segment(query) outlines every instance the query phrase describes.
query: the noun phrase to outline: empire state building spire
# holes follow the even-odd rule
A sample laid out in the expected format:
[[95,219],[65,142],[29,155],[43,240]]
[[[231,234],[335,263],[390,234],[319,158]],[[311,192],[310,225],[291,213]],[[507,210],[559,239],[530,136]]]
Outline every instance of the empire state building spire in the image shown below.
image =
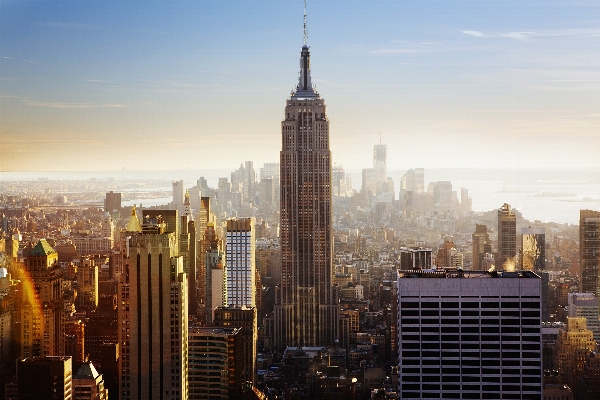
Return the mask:
[[304,3],[304,43],[301,51],[299,80],[298,84],[292,93],[292,99],[306,99],[319,98],[319,93],[314,88],[311,81],[310,68],[310,51],[307,42],[308,35],[307,30],[306,0]]

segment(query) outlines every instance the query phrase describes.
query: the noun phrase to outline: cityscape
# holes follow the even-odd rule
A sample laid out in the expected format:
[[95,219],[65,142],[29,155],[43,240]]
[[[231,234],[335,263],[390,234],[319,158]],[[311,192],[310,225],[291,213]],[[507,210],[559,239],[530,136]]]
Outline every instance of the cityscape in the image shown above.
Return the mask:
[[598,4],[550,2],[546,5],[457,2],[285,2],[218,2],[133,4],[58,2],[54,3],[0,2],[0,237],[0,397],[7,399],[600,399],[600,186],[598,98]]

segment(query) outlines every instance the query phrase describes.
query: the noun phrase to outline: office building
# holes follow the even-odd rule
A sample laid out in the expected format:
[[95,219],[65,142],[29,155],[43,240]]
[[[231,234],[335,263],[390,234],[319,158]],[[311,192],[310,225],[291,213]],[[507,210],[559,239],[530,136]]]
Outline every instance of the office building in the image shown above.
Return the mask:
[[424,168],[417,168],[415,169],[409,169],[403,176],[401,180],[401,192],[412,192],[419,195],[424,193]]
[[73,379],[73,400],[108,400],[108,391],[104,383],[103,375],[98,372],[92,362],[85,361],[78,370]]
[[205,282],[202,301],[204,308],[204,321],[206,325],[211,325],[214,318],[214,308],[225,305],[227,290],[226,281],[224,273],[224,260],[223,243],[217,236],[213,222],[208,222],[205,233],[202,248],[206,248],[204,252],[205,278]]
[[178,181],[172,181],[172,209],[178,211],[180,215],[183,213],[184,203],[184,195],[185,191],[184,186],[184,180]]
[[189,329],[189,400],[197,399],[222,400],[238,397],[241,392],[244,381],[242,376],[243,366],[240,361],[242,359],[241,328],[227,327],[210,327],[194,326]]
[[599,308],[600,306],[599,299],[591,293],[568,293],[568,307],[567,309],[569,317],[573,317],[586,318],[586,323],[587,329],[591,330],[595,340],[600,342],[600,331]]
[[498,211],[497,224],[498,222],[498,256],[496,262],[496,268],[499,270],[503,269],[508,270],[515,270],[516,256],[516,216],[514,212],[513,213],[509,204],[505,203]]
[[471,270],[485,270],[484,265],[484,261],[487,255],[492,253],[492,244],[487,230],[487,226],[480,224],[476,224],[476,229],[472,236],[472,259]]
[[472,198],[469,196],[467,188],[461,188],[461,211],[466,215],[468,215],[472,210]]
[[33,357],[56,356],[64,355],[64,321],[65,315],[63,301],[62,270],[58,263],[58,255],[45,239],[41,239],[29,253],[25,261],[25,276],[20,286],[21,297],[17,300],[14,333],[16,341],[15,355],[22,357]]
[[419,247],[415,248],[400,248],[400,270],[412,270],[421,269],[423,270],[430,269],[432,265],[432,250]]
[[432,185],[433,203],[435,209],[447,211],[453,208],[453,196],[452,185],[450,181],[439,181],[430,183]]
[[244,306],[251,307],[256,307],[255,274],[256,269],[255,262],[255,223],[254,218],[248,218],[244,219],[227,219],[226,247],[226,285],[227,289],[226,293],[225,304],[234,307],[240,307]]
[[282,260],[282,282],[276,293],[274,337],[276,347],[333,345],[338,336],[339,307],[337,289],[332,284],[332,228],[331,153],[329,149],[329,123],[324,100],[312,85],[310,70],[310,53],[305,34],[304,45],[301,50],[299,82],[286,102],[282,127],[282,149],[280,155],[281,180],[280,195],[280,237]]
[[399,392],[401,398],[437,399],[441,398],[474,399],[500,398],[505,399],[540,399],[542,391],[541,344],[541,278],[530,271],[504,272],[463,271],[453,269],[432,271],[401,271],[397,282],[398,293]]
[[73,379],[71,358],[63,356],[44,356],[46,357],[22,358],[17,361],[17,377],[18,399],[21,400],[58,399],[73,400]]
[[233,328],[240,328],[240,345],[242,349],[235,362],[241,367],[241,378],[245,385],[252,386],[256,382],[257,336],[257,311],[256,307],[245,307],[224,306],[214,308],[214,320],[213,322],[215,326]]
[[579,231],[580,253],[581,285],[581,292],[593,293],[596,297],[600,297],[600,211],[584,210],[580,210],[580,222]]
[[112,191],[111,191],[107,193],[106,194],[104,202],[104,211],[111,214],[116,210],[120,210],[121,209],[122,195],[121,193],[116,193]]
[[545,228],[541,227],[529,227],[521,229],[521,255],[520,257],[521,269],[535,271],[541,271],[545,269]]
[[145,217],[141,232],[126,232],[129,236],[124,268],[119,289],[118,321],[121,352],[119,363],[120,389],[119,398],[123,400],[134,399],[187,399],[188,378],[187,317],[187,277],[183,270],[183,260],[178,254],[176,235],[171,232],[166,232],[166,226],[159,215],[155,217]]

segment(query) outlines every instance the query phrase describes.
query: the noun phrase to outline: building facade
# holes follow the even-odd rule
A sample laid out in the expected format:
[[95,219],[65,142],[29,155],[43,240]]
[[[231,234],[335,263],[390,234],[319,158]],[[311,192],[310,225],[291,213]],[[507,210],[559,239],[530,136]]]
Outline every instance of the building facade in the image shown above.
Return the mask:
[[505,203],[498,211],[498,215],[497,219],[498,225],[498,256],[496,262],[496,269],[515,269],[516,257],[516,214],[512,212],[510,204]]
[[579,229],[581,282],[581,292],[593,293],[596,297],[600,297],[600,212],[591,210],[580,210],[580,225]]
[[226,293],[225,304],[234,307],[256,307],[256,290],[255,239],[255,223],[254,218],[245,218],[243,219],[227,219],[226,248]]
[[491,398],[514,399],[540,399],[542,391],[541,344],[541,279],[530,271],[493,273],[478,271],[453,270],[401,272],[397,282],[398,292],[399,392],[402,399],[410,398],[431,399],[447,398],[478,399]]
[[282,260],[281,286],[276,290],[275,319],[274,333],[276,347],[332,345],[338,337],[339,308],[337,290],[332,284],[332,261],[333,245],[332,230],[331,153],[329,147],[329,122],[327,118],[325,102],[312,86],[310,71],[310,52],[306,42],[301,50],[299,82],[286,103],[282,125],[282,149],[280,153],[280,195],[281,211],[280,236]]
[[529,227],[521,229],[521,258],[520,256],[521,269],[535,271],[540,271],[545,269],[545,228],[541,227]]
[[159,217],[147,217],[144,222],[141,232],[129,232],[129,245],[124,262],[124,271],[119,289],[119,342],[121,346],[121,356],[119,362],[120,389],[119,398],[123,400],[134,399],[188,399],[188,378],[187,279],[183,269],[183,260],[177,253],[178,249],[176,236],[173,232],[165,233],[165,225]]

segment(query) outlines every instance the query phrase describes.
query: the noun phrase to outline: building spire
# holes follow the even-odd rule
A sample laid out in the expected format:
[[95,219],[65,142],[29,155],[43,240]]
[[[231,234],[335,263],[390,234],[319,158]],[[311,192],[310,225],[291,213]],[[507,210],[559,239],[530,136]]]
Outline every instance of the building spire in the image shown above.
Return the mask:
[[304,38],[304,42],[303,42],[306,47],[307,43],[307,39],[308,37],[307,28],[307,19],[306,4],[306,0],[304,0]]

